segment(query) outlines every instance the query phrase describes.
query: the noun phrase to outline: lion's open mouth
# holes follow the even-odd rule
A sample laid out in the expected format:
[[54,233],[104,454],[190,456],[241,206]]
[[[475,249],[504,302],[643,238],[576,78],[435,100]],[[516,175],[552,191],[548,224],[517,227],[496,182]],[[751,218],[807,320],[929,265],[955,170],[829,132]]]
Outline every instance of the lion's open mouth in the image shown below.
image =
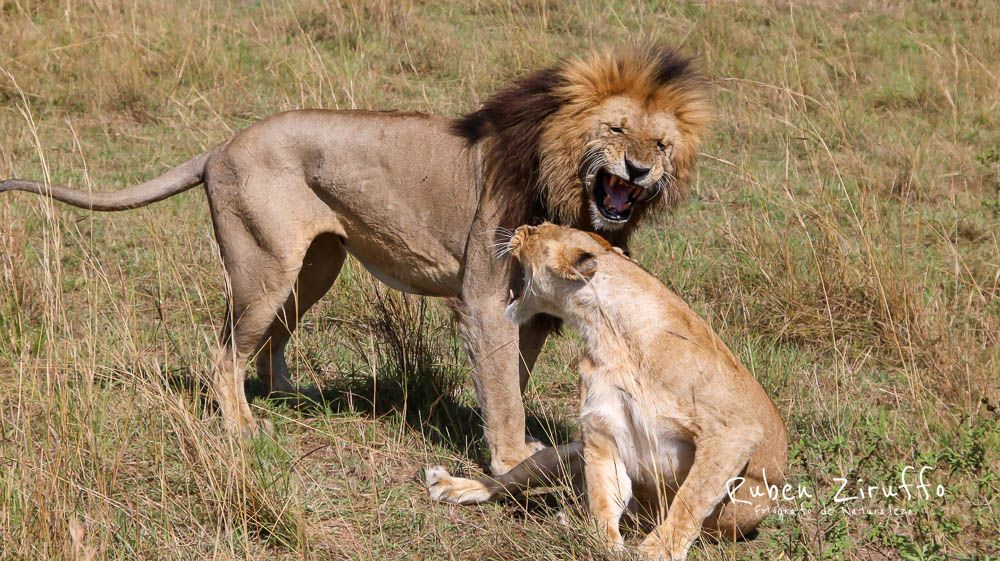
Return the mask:
[[643,193],[643,188],[602,169],[597,174],[594,181],[593,194],[597,208],[603,217],[611,222],[623,223],[628,221],[632,213],[633,206]]

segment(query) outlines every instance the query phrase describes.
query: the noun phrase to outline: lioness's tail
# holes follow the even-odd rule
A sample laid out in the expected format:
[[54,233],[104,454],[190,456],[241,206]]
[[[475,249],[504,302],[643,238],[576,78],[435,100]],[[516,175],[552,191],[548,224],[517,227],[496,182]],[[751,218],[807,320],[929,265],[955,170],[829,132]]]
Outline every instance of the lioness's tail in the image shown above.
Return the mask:
[[576,477],[582,470],[582,443],[577,442],[569,444],[540,450],[508,472],[495,478],[486,477],[475,479],[452,477],[442,466],[436,466],[425,469],[425,484],[432,499],[438,501],[456,504],[478,504],[492,500],[503,494],[510,495],[522,492],[532,487],[554,486],[565,476]]
[[207,163],[225,146],[219,145],[193,158],[155,178],[143,183],[112,192],[91,192],[41,183],[36,181],[13,179],[0,181],[0,193],[17,190],[50,196],[56,200],[81,208],[99,211],[117,211],[138,208],[167,198],[203,183]]

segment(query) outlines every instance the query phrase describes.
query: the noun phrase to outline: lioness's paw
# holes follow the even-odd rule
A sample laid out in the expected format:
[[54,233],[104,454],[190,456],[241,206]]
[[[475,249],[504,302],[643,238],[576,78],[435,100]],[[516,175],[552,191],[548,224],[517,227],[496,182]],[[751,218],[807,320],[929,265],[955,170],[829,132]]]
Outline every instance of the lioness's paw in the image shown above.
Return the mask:
[[549,447],[541,441],[529,436],[526,440],[526,444],[532,455],[537,452]]
[[451,477],[441,465],[425,468],[425,483],[431,498],[436,501],[457,504],[476,504],[484,502],[491,498],[491,493],[481,482],[470,479]]
[[448,499],[451,489],[451,483],[452,479],[443,466],[433,466],[425,469],[425,484],[431,498],[436,501],[447,502],[453,502]]
[[431,466],[424,469],[425,480],[425,485],[429,490],[443,480],[450,479],[450,476],[443,466]]
[[255,419],[252,418],[237,425],[226,423],[226,427],[232,434],[237,435],[244,441],[251,441],[260,439],[273,438],[275,433],[273,423],[267,419]]
[[661,544],[652,541],[647,538],[640,544],[638,549],[645,559],[649,561],[685,561],[687,557],[687,553],[686,549],[672,554],[669,549]]

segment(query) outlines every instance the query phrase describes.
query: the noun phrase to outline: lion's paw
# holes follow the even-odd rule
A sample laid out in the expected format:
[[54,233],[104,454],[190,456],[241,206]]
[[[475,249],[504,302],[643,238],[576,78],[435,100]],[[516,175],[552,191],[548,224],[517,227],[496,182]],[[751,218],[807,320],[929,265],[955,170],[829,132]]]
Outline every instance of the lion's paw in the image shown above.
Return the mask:
[[513,469],[536,453],[549,447],[542,442],[527,435],[525,445],[514,450],[506,450],[501,456],[501,453],[494,453],[490,466],[493,476],[500,476],[505,474]]

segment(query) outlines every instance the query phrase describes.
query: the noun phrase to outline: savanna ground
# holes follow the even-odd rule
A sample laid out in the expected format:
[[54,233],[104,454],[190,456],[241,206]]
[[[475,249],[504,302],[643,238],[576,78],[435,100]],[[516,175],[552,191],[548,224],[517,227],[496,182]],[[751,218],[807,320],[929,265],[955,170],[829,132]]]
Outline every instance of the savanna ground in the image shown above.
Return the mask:
[[[86,188],[111,189],[155,175],[272,112],[302,107],[415,109],[453,115],[469,109],[508,79],[564,56],[645,34],[677,43],[698,56],[713,79],[720,117],[702,157],[693,197],[672,216],[644,226],[634,243],[635,256],[704,314],[775,399],[791,430],[791,478],[817,495],[787,504],[795,512],[769,518],[754,542],[696,546],[692,559],[997,559],[1000,331],[1000,4],[993,2],[674,3],[609,1],[577,4],[531,0],[456,2],[146,2],[0,0],[0,176],[35,177]],[[224,308],[223,280],[203,192],[197,189],[145,209],[113,215],[84,213],[22,193],[0,196],[0,556],[7,559],[610,559],[591,538],[585,518],[559,524],[560,495],[472,508],[431,504],[418,482],[420,467],[435,462],[476,474],[486,457],[464,358],[443,305],[387,293],[351,262],[328,297],[310,311],[291,346],[290,361],[300,381],[325,388],[326,404],[304,408],[256,398],[256,413],[274,422],[276,437],[243,444],[224,435],[199,381]],[[560,441],[573,435],[578,343],[570,333],[549,342],[526,397],[535,433]],[[906,466],[932,466],[925,479],[946,492],[929,500],[858,499],[844,513],[834,501],[835,479],[893,486]]]

